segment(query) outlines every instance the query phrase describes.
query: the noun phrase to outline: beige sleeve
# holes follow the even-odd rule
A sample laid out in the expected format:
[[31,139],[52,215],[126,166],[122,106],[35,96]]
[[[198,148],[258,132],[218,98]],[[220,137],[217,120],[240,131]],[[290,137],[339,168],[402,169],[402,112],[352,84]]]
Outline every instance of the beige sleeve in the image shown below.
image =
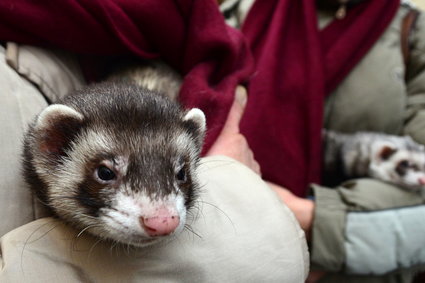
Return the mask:
[[76,231],[51,218],[44,218],[21,227],[7,234],[1,239],[0,282],[227,282],[231,281],[246,282],[304,282],[309,269],[309,258],[304,234],[289,209],[283,205],[274,192],[252,171],[232,159],[217,156],[203,159],[199,171],[202,191],[189,220],[190,227],[167,243],[147,248],[138,248],[116,245],[93,238],[87,234]]
[[364,178],[348,181],[333,189],[312,185],[316,203],[315,208],[315,219],[312,229],[312,239],[310,247],[312,269],[327,270],[326,275],[318,282],[368,282],[372,283],[385,282],[411,282],[417,268],[422,270],[424,265],[418,263],[424,260],[418,256],[423,255],[423,243],[416,239],[423,239],[421,229],[417,224],[422,222],[424,212],[423,205],[425,198],[407,191],[401,190],[395,186],[372,179]]
[[21,154],[21,143],[23,136],[28,124],[38,112],[47,106],[47,103],[39,91],[33,84],[19,76],[6,62],[5,57],[5,50],[0,44],[0,162],[0,214],[1,218],[0,223],[0,236],[17,227],[34,220],[37,216],[37,212],[35,203],[29,189],[25,184],[21,172],[20,162]]
[[2,218],[0,222],[0,236],[13,229],[36,219],[46,214],[39,203],[35,201],[24,181],[21,172],[21,157],[22,139],[28,125],[36,115],[48,105],[48,101],[53,102],[65,95],[70,91],[83,85],[84,81],[76,60],[71,54],[57,50],[48,50],[35,47],[15,44],[8,42],[6,48],[0,44],[0,173],[0,214]]

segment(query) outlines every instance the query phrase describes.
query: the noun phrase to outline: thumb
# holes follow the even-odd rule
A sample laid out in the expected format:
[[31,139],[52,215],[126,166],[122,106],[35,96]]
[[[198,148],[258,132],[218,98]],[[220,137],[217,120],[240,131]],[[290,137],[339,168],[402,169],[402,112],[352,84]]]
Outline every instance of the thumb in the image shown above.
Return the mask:
[[247,92],[245,88],[245,87],[238,85],[235,92],[235,97],[233,103],[231,107],[224,126],[223,127],[222,133],[226,133],[225,134],[229,133],[233,134],[234,133],[239,133],[239,127],[240,121],[243,115],[247,101]]

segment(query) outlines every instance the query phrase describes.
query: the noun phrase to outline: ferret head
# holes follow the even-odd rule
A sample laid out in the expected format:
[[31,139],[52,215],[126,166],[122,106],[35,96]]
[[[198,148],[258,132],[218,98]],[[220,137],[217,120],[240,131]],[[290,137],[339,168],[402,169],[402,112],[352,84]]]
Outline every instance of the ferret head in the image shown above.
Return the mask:
[[425,152],[423,146],[414,143],[410,138],[406,137],[408,139],[407,144],[400,146],[389,141],[377,141],[372,146],[372,159],[369,168],[369,172],[371,176],[400,186],[406,189],[415,191],[419,190],[425,186]]
[[43,202],[59,217],[80,229],[101,237],[138,246],[148,245],[179,232],[184,228],[187,212],[196,197],[197,183],[195,172],[205,130],[205,117],[198,108],[185,112],[170,102],[157,96],[144,94],[142,89],[134,88],[102,85],[87,89],[80,94],[71,97],[62,104],[51,105],[40,114],[31,127],[25,139],[24,169],[27,180]]

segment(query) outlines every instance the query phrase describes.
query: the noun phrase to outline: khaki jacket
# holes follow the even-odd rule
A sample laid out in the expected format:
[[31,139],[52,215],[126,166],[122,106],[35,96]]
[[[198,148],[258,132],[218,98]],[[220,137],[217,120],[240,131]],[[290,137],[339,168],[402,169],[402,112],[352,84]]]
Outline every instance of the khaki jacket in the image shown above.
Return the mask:
[[[373,280],[373,276],[361,277],[365,275],[378,275],[386,282],[410,282],[412,277],[411,268],[425,264],[425,205],[425,199],[423,195],[406,192],[388,184],[371,179],[359,179],[349,181],[332,190],[315,185],[312,186],[316,201],[315,218],[312,235],[312,262],[315,268],[358,275],[351,280],[333,275],[322,282],[356,282],[356,280]],[[400,32],[403,18],[410,8],[402,5],[394,20],[374,46],[331,95],[327,98],[325,110],[324,127],[330,129],[345,132],[368,131],[384,132],[390,134],[411,136],[420,143],[425,144],[425,14],[420,15],[410,37],[411,45],[409,62],[405,65],[402,58]],[[322,12],[319,16],[321,26],[330,19],[329,14]],[[402,273],[394,275],[398,270]]]
[[[372,179],[358,179],[349,181],[336,188],[326,188],[312,183],[311,188],[315,201],[315,210],[310,249],[313,268],[329,272],[319,282],[411,282],[417,265],[420,270],[425,263],[425,215],[424,196],[406,192],[394,186]],[[409,62],[405,66],[401,50],[401,34],[402,20],[411,7],[402,5],[390,25],[376,43],[337,88],[327,99],[325,105],[324,128],[343,132],[372,131],[398,135],[409,135],[420,143],[425,144],[425,15],[421,13],[409,38],[411,45]],[[227,0],[220,7],[229,24],[238,27],[244,20],[253,2],[252,0]],[[320,29],[332,21],[336,11],[318,10],[318,16]]]

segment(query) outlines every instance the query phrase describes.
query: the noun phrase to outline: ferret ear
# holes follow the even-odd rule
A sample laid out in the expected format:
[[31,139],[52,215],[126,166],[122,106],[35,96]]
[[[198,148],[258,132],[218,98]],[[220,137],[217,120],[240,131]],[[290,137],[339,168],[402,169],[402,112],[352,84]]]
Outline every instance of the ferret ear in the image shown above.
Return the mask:
[[372,147],[372,152],[373,156],[376,160],[377,161],[384,161],[389,159],[398,149],[393,143],[386,141],[382,141],[378,142],[375,142]]
[[43,153],[57,155],[64,155],[65,150],[75,136],[81,128],[84,118],[82,114],[67,106],[59,104],[53,104],[43,110],[37,118],[33,127],[39,150]]
[[201,132],[202,134],[205,133],[206,127],[206,119],[204,113],[200,109],[196,108],[193,108],[187,112],[183,119],[185,122],[192,123],[196,126],[197,130]]
[[184,122],[187,126],[190,132],[195,134],[199,147],[203,146],[202,145],[206,129],[206,119],[204,114],[200,109],[196,108],[193,108],[187,112],[183,119]]

